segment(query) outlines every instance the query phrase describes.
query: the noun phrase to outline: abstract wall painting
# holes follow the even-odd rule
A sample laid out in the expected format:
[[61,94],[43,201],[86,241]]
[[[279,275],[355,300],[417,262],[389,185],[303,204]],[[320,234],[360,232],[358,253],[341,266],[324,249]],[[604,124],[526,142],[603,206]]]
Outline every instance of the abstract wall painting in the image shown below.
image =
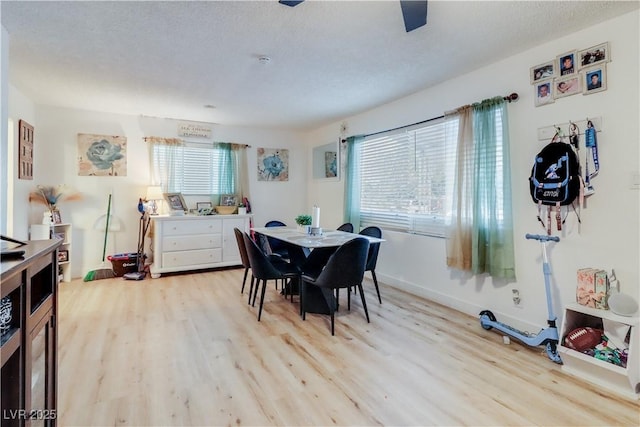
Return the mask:
[[337,152],[333,151],[326,151],[325,154],[325,177],[329,178],[332,177],[337,177]]
[[257,169],[258,181],[288,181],[289,171],[289,149],[284,149],[257,148]]
[[127,172],[127,142],[126,137],[120,136],[85,134],[78,133],[78,176],[126,176]]

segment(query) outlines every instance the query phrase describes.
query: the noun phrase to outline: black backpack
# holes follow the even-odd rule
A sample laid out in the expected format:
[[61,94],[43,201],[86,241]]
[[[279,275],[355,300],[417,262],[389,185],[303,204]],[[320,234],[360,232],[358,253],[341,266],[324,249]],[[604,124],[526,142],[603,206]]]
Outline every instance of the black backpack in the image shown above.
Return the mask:
[[570,205],[579,194],[581,181],[579,161],[571,145],[563,142],[551,142],[542,149],[536,156],[530,178],[530,191],[533,201],[537,204],[553,206],[561,206]]

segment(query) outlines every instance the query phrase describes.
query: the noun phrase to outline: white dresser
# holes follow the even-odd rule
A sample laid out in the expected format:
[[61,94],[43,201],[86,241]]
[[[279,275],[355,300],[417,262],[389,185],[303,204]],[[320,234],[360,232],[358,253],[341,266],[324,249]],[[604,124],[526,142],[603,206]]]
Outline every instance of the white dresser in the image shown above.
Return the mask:
[[237,265],[242,265],[234,233],[234,228],[249,232],[251,215],[177,216],[160,215],[151,217],[153,234],[151,251],[153,255],[153,262],[150,267],[151,278],[159,278],[161,273],[185,271]]

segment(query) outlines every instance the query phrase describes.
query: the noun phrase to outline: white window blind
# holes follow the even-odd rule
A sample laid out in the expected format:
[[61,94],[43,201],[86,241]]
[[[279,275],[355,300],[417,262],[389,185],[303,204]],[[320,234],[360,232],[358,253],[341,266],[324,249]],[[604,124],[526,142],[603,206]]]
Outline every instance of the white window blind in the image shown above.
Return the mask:
[[361,226],[377,225],[383,228],[414,233],[440,236],[444,235],[444,222],[448,211],[447,192],[453,180],[453,162],[452,151],[455,147],[446,147],[444,121],[440,119],[420,126],[365,139],[362,145],[361,162]]
[[166,177],[168,191],[181,193],[187,195],[234,194],[233,180],[220,179],[225,176],[233,176],[233,162],[227,161],[221,148],[211,144],[186,143],[180,146],[170,145],[154,145],[153,149],[155,176]]

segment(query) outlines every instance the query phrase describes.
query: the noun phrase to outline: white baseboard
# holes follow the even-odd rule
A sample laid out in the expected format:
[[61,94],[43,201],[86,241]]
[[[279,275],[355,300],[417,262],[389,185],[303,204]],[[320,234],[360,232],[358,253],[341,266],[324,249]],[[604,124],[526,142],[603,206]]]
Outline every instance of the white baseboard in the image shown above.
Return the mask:
[[[410,282],[405,281],[376,272],[377,277],[379,281],[389,286],[397,288],[417,296],[419,296],[472,316],[479,318],[479,313],[487,308],[438,292]],[[541,329],[546,326],[545,324],[535,325],[504,313],[494,312],[494,314],[498,320],[520,330],[536,333]]]

